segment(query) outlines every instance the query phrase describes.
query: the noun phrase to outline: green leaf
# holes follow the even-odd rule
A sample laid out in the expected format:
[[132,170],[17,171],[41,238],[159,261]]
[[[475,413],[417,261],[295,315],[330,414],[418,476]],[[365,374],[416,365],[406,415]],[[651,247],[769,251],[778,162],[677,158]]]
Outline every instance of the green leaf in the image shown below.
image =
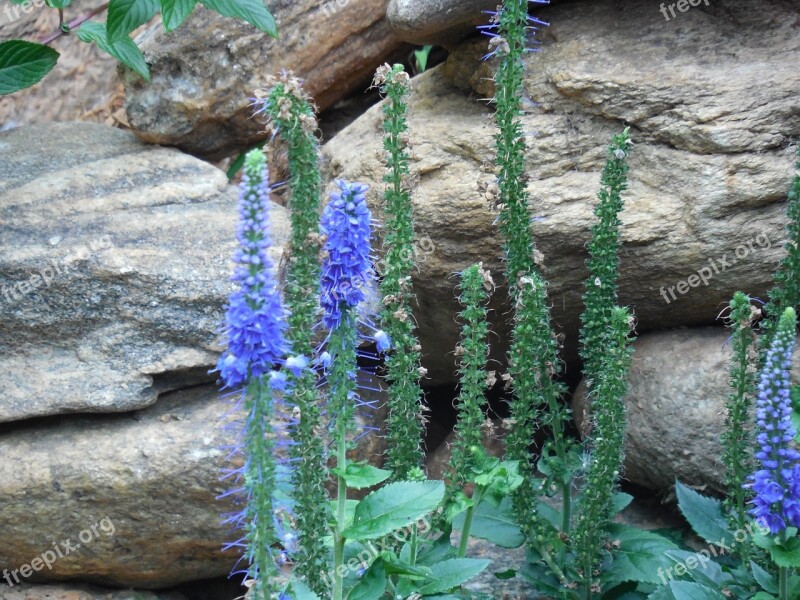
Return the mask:
[[288,591],[290,592],[290,596],[295,600],[320,600],[318,596],[313,591],[308,588],[306,584],[299,580],[293,579],[290,583]]
[[773,561],[778,567],[795,568],[800,567],[800,539],[793,537],[786,541],[783,545],[775,544],[769,549],[770,555]]
[[71,2],[71,0],[45,0],[45,3],[48,7],[58,9],[63,9],[67,7]]
[[368,488],[383,482],[391,476],[391,472],[386,470],[380,469],[366,463],[362,463],[348,462],[344,473],[338,468],[332,469],[333,473],[344,478],[348,488],[359,489]]
[[[180,26],[191,13],[196,5],[198,0],[160,0],[163,26],[167,32],[171,31]],[[241,156],[243,165],[244,159],[244,152]],[[233,177],[229,175],[229,180]]]
[[78,38],[87,43],[96,43],[99,48],[130,68],[148,82],[150,81],[149,68],[142,53],[136,45],[130,38],[124,38],[109,44],[107,39],[105,23],[87,21],[81,25],[77,32]]
[[235,17],[240,18],[274,38],[278,37],[276,22],[271,14],[266,7],[263,0],[201,0],[204,6],[221,14],[228,17]]
[[769,593],[762,591],[760,591],[754,595],[751,599],[752,600],[776,600],[775,596]]
[[753,561],[750,561],[750,565],[751,571],[758,584],[767,592],[773,594],[778,593],[778,584],[774,576],[773,576],[759,565]]
[[719,545],[728,545],[727,540],[733,539],[733,534],[729,528],[727,519],[724,515],[721,501],[716,499],[704,496],[698,493],[677,481],[676,486],[676,492],[680,511],[698,535],[709,543]]
[[[507,496],[497,508],[488,503],[480,502],[473,515],[473,519],[469,534],[471,536],[487,540],[498,546],[506,548],[517,548],[524,543],[525,537],[520,528],[516,523],[514,518],[511,498]],[[456,517],[453,522],[454,528],[462,530],[466,515],[462,513]]]
[[361,578],[357,585],[355,585],[347,596],[348,600],[374,600],[383,596],[387,585],[387,579],[383,561],[379,558],[370,566]]
[[155,15],[159,8],[158,0],[110,0],[108,8],[107,21],[107,39],[110,44],[126,39],[133,30],[147,22]]
[[0,95],[10,94],[38,83],[55,65],[60,54],[48,46],[20,40],[11,40],[0,43]]
[[685,581],[671,581],[670,588],[676,600],[729,600],[722,593],[714,589],[698,583]]
[[630,526],[614,523],[609,528],[611,542],[616,546],[613,563],[605,579],[615,583],[627,581],[635,581],[655,584],[664,583],[663,575],[669,568],[673,567],[673,562],[667,555],[668,551],[678,549],[676,545],[662,536]]
[[379,538],[401,528],[409,525],[436,509],[444,495],[444,483],[440,481],[426,481],[422,482],[397,482],[389,484],[365,497],[356,507],[353,522],[342,534],[345,538],[358,540]]
[[634,498],[632,495],[622,492],[618,492],[613,495],[612,506],[613,514],[617,514],[621,512],[630,505]]
[[423,595],[428,595],[441,593],[451,589],[464,583],[484,570],[492,562],[486,559],[454,558],[435,564],[431,566],[432,576],[432,581],[420,587],[419,593]]

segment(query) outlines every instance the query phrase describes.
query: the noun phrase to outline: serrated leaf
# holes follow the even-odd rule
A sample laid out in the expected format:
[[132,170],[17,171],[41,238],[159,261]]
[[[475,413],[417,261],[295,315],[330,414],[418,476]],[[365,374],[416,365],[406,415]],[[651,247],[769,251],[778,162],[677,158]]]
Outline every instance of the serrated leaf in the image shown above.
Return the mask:
[[366,571],[359,581],[352,589],[346,598],[349,600],[372,600],[383,597],[387,584],[387,580],[386,573],[382,559],[377,559],[373,563]]
[[53,69],[57,62],[59,53],[48,46],[20,40],[10,40],[0,43],[0,95],[7,95],[36,84]]
[[277,27],[274,18],[266,7],[263,0],[201,0],[204,6],[221,14],[228,17],[235,17],[240,18],[274,38],[278,37]]
[[431,566],[432,576],[433,580],[420,587],[419,593],[423,595],[428,595],[441,593],[451,589],[464,583],[484,570],[492,562],[487,559],[455,558],[435,564]]
[[695,532],[702,538],[712,544],[727,546],[733,538],[733,534],[729,528],[728,521],[723,512],[721,500],[704,496],[677,481],[676,486],[676,493],[680,510]]
[[130,68],[148,82],[150,81],[149,68],[141,51],[129,37],[112,43],[108,42],[105,23],[87,21],[81,25],[77,32],[78,38],[87,43],[96,43],[99,48]]
[[289,588],[290,596],[295,600],[320,600],[318,596],[303,582],[295,579],[293,579],[290,584]]
[[775,544],[772,548],[769,549],[770,555],[774,563],[779,567],[792,568],[796,568],[800,567],[800,539],[794,537],[789,539],[782,545]]
[[444,495],[444,483],[440,481],[425,481],[423,482],[398,482],[392,483],[370,494],[360,501],[356,507],[352,524],[341,534],[346,538],[355,540],[372,539],[378,538],[411,524],[436,509]]
[[676,545],[662,536],[630,526],[615,523],[610,526],[609,530],[611,543],[615,546],[613,564],[604,579],[614,583],[620,583],[626,581],[635,581],[655,584],[664,583],[663,578],[659,573],[665,573],[674,563],[667,555],[668,551],[678,549]]
[[155,15],[159,8],[158,0],[110,0],[108,8],[106,29],[108,42],[113,43],[128,38],[130,33],[141,25],[147,22]]
[[335,475],[341,475],[345,480],[348,488],[359,489],[368,488],[383,482],[391,476],[391,472],[386,470],[380,469],[366,463],[360,463],[348,462],[344,472],[337,468],[331,470]]
[[[513,516],[512,502],[510,497],[506,497],[497,508],[487,503],[479,503],[473,514],[473,519],[469,534],[469,536],[487,540],[498,546],[506,548],[517,548],[524,543],[525,537]],[[461,530],[467,514],[461,513],[453,521],[454,528]]]
[[721,592],[709,587],[695,582],[681,581],[671,581],[670,588],[676,600],[729,600]]
[[774,576],[768,572],[759,565],[753,561],[750,561],[750,568],[753,575],[757,582],[763,590],[772,594],[778,593],[778,584]]
[[[181,25],[194,9],[198,0],[160,0],[163,26],[167,32],[172,31]],[[229,176],[229,179],[233,177]]]

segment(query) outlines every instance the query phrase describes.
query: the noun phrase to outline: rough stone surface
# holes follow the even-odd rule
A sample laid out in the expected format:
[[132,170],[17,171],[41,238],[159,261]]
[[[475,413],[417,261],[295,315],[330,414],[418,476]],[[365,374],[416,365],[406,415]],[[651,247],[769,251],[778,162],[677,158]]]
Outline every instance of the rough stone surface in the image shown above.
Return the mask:
[[111,590],[94,587],[69,585],[32,585],[22,584],[11,587],[0,585],[0,600],[186,600],[184,596],[175,592],[163,593],[154,593],[130,590]]
[[[155,402],[159,393],[214,379],[207,370],[215,364],[219,351],[216,330],[221,318],[220,310],[230,290],[229,278],[236,216],[236,193],[220,170],[174,150],[143,145],[130,133],[94,124],[71,123],[21,128],[0,134],[0,219],[5,225],[0,231],[0,368],[6,374],[0,381],[0,422],[70,412],[108,412],[133,410]],[[285,209],[274,205],[272,219],[277,254],[288,230]]]
[[[239,429],[235,421],[244,415],[232,410],[231,401],[222,400],[215,384],[164,394],[154,406],[124,415],[76,416],[0,430],[0,528],[4,538],[0,550],[0,566],[17,568],[52,548],[52,542],[71,540],[76,549],[52,563],[52,570],[41,572],[49,579],[77,578],[97,584],[160,588],[188,581],[228,575],[237,556],[221,552],[222,545],[237,538],[222,521],[222,515],[236,509],[231,500],[216,500],[231,484],[219,481],[221,468],[229,466],[226,447],[237,442]],[[386,445],[379,435],[364,437],[350,457],[380,465]],[[386,402],[382,391],[366,397],[381,406]],[[376,419],[372,414],[361,421]]]
[[423,45],[425,44],[448,45],[475,31],[476,26],[487,23],[490,18],[482,12],[496,9],[498,2],[494,0],[389,0],[386,9],[386,17],[393,32],[406,42]]
[[359,87],[366,88],[375,69],[400,48],[400,41],[391,32],[385,20],[384,0],[325,0],[271,0],[266,3],[278,22],[279,39],[275,40],[246,24],[199,7],[178,30],[166,34],[158,23],[136,38],[150,64],[152,80],[149,84],[129,72],[124,75],[128,118],[133,129],[141,139],[154,143],[177,146],[193,154],[211,158],[219,158],[244,148],[265,137],[263,124],[253,118],[249,100],[255,89],[262,88],[267,77],[289,69],[305,80],[306,88],[323,110]]
[[[635,142],[622,229],[620,302],[635,311],[640,332],[684,325],[710,324],[736,289],[763,296],[782,253],[785,199],[793,173],[793,149],[787,146],[800,135],[800,98],[794,93],[799,83],[800,38],[795,34],[800,18],[788,5],[761,1],[746,6],[723,0],[708,8],[694,8],[668,24],[653,5],[602,0],[575,9],[573,4],[557,4],[541,14],[554,24],[547,31],[542,51],[527,58],[526,94],[540,104],[529,106],[522,122],[530,152],[527,168],[534,220],[532,229],[543,258],[555,323],[566,335],[564,358],[574,367],[590,227],[608,139],[629,124]],[[451,63],[414,78],[409,134],[415,151],[410,165],[420,179],[414,197],[419,236],[431,238],[435,251],[420,253],[420,270],[414,280],[419,302],[417,314],[425,364],[434,383],[454,379],[454,348],[457,342],[455,273],[481,259],[497,276],[501,270],[501,242],[495,226],[494,198],[490,192],[494,127],[488,105],[458,90],[470,87],[470,75],[483,76],[477,56],[485,51],[485,41],[480,48],[468,45],[451,56]],[[383,174],[378,107],[374,107],[325,145],[331,174],[372,184],[370,203],[378,207]],[[509,306],[495,303],[493,358],[504,359],[506,332],[499,322]],[[711,272],[706,285],[695,274]]]
[[[720,436],[725,427],[725,403],[730,392],[729,379],[731,356],[729,333],[725,329],[708,327],[674,330],[644,334],[635,343],[625,402],[628,418],[623,478],[665,495],[671,490],[676,479],[709,492],[723,493],[724,489],[724,467],[720,460],[722,449]],[[585,398],[585,388],[582,382],[575,393],[572,406],[577,424],[585,435],[590,425]],[[800,357],[796,352],[793,363],[795,383],[799,382]]]

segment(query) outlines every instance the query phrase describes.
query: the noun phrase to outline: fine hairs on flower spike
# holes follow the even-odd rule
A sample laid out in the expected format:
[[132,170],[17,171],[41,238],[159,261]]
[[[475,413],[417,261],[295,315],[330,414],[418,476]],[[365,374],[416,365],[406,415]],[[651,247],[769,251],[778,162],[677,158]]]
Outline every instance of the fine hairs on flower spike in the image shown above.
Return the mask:
[[773,535],[783,533],[788,526],[800,527],[800,453],[792,446],[796,432],[791,422],[792,410],[790,392],[790,371],[796,333],[796,314],[794,308],[787,308],[781,316],[759,377],[756,405],[757,449],[755,456],[759,466],[746,485],[752,488],[753,493],[751,515],[766,526]]
[[[275,422],[281,420],[286,411],[281,408],[281,393],[287,389],[285,373],[273,370],[283,365],[292,369],[297,362],[304,363],[305,357],[287,357],[290,346],[285,336],[288,315],[282,304],[271,261],[268,254],[271,243],[269,231],[269,215],[270,205],[266,158],[260,150],[252,150],[246,157],[243,178],[240,186],[239,219],[236,236],[239,245],[232,258],[236,265],[232,280],[237,286],[228,303],[223,333],[227,346],[217,365],[224,387],[240,394],[237,406],[246,412],[239,442],[228,457],[242,456],[244,460],[241,467],[227,471],[224,479],[235,478],[240,486],[230,492],[242,494],[246,503],[242,511],[225,520],[242,530],[244,536],[226,547],[245,546],[244,558],[248,564],[245,574],[250,586],[252,600],[272,600],[277,567],[272,545],[291,539],[276,519],[277,504],[272,500],[278,477],[275,452],[287,442],[282,431],[276,429]],[[281,528],[281,534],[276,533],[276,526]]]

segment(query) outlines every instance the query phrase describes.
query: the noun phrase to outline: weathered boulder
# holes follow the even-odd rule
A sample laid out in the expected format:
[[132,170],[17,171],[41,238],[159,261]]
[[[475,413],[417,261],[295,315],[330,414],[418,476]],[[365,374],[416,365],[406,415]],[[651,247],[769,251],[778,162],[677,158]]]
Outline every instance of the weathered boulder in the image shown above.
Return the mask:
[[185,596],[174,592],[168,592],[154,593],[130,590],[112,590],[89,586],[63,585],[30,585],[22,584],[7,588],[0,582],[0,599],[5,600],[185,600]]
[[[732,350],[726,329],[707,327],[647,333],[635,341],[625,400],[628,420],[623,478],[660,493],[668,494],[677,478],[686,484],[717,493],[724,493],[724,466],[721,461],[722,451],[721,434],[725,429],[725,404],[730,392],[729,382]],[[585,435],[590,424],[587,417],[591,409],[586,405],[585,388],[582,381],[574,395],[572,404],[575,420]],[[793,380],[800,381],[800,356],[795,352],[793,363]]]
[[178,30],[166,34],[159,22],[136,38],[151,68],[151,83],[145,82],[130,72],[124,74],[128,120],[139,138],[148,142],[177,146],[193,154],[211,158],[220,158],[250,146],[266,136],[263,124],[253,117],[249,103],[255,89],[262,88],[267,77],[288,69],[304,80],[306,89],[315,99],[320,109],[330,106],[360,86],[366,88],[375,68],[400,48],[400,40],[390,31],[385,19],[384,0],[303,0],[299,1],[271,0],[266,3],[278,22],[279,39],[273,39],[241,21],[223,17],[199,6]]
[[388,0],[386,11],[387,20],[393,32],[404,41],[417,44],[449,45],[475,31],[476,26],[487,23],[490,19],[483,11],[495,10],[498,4],[497,0]]
[[[231,289],[229,278],[234,241],[236,193],[222,172],[204,162],[174,150],[144,145],[129,133],[95,124],[70,123],[25,127],[0,134],[0,219],[5,225],[0,231],[0,368],[6,374],[0,381],[0,422],[71,412],[123,412],[152,404],[162,392],[214,380],[208,373],[220,351],[216,332],[224,302]],[[276,254],[287,237],[286,210],[276,204],[271,211]]]
[[[50,580],[76,578],[98,584],[161,588],[188,581],[227,575],[239,556],[221,550],[224,544],[238,538],[239,533],[222,524],[223,515],[237,509],[231,498],[216,499],[232,485],[230,480],[220,481],[222,468],[234,466],[228,459],[229,447],[238,442],[242,412],[232,411],[232,399],[222,399],[216,385],[205,385],[162,395],[154,406],[122,415],[73,416],[43,423],[21,424],[0,432],[0,528],[5,536],[0,551],[0,565],[17,570],[58,545],[63,555],[49,561],[52,568],[40,567],[33,575]],[[362,437],[350,458],[381,464],[385,443],[379,432]],[[374,405],[385,407],[384,392],[364,392]],[[377,421],[384,412],[382,407],[377,415],[361,413],[360,423]],[[379,387],[371,376],[364,374],[372,388]]]
[[[540,13],[551,22],[541,52],[526,57],[525,93],[539,105],[530,103],[522,120],[531,158],[527,161],[528,189],[532,201],[533,231],[544,264],[555,323],[566,335],[565,358],[574,366],[589,234],[606,145],[613,134],[630,125],[634,143],[622,230],[620,300],[637,315],[639,331],[711,323],[736,288],[760,296],[769,287],[784,237],[784,203],[793,172],[793,149],[787,146],[800,135],[800,98],[793,92],[800,83],[800,40],[795,32],[800,16],[789,7],[760,0],[745,6],[726,0],[682,14],[675,22],[665,23],[655,7],[631,1],[622,10],[616,1],[600,0],[575,9],[573,4],[558,4]],[[470,87],[470,76],[484,77],[494,66],[477,60],[485,45],[478,49],[474,43],[451,55],[450,63],[414,78],[410,117],[411,167],[420,179],[413,198],[419,236],[430,238],[434,251],[422,253],[414,282],[419,301],[417,316],[425,364],[434,383],[454,379],[457,335],[454,273],[481,260],[496,274],[502,273],[500,237],[495,226],[492,165],[494,127],[489,105],[458,90]],[[378,107],[374,107],[324,146],[331,174],[372,184],[370,203],[379,208],[383,170]],[[503,360],[507,337],[501,324],[510,307],[495,304],[493,358]]]

